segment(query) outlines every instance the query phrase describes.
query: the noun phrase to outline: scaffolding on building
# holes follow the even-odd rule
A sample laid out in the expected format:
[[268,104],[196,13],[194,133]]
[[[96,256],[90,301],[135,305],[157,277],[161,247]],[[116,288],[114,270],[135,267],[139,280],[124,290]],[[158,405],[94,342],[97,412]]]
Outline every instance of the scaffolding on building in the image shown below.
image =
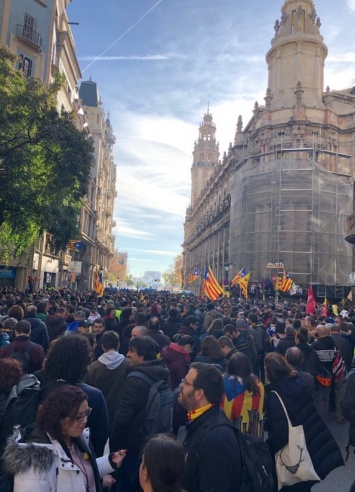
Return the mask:
[[261,281],[267,277],[266,266],[268,262],[282,263],[297,284],[311,284],[319,286],[347,286],[347,275],[351,271],[352,257],[352,247],[344,239],[346,235],[346,219],[353,211],[353,180],[350,173],[352,155],[339,153],[329,142],[329,138],[323,138],[320,132],[311,131],[300,147],[293,148],[292,135],[283,131],[277,133],[267,152],[262,153],[248,147],[249,155],[241,157],[231,184],[230,251],[230,262],[236,271],[244,267],[251,271],[251,281]]

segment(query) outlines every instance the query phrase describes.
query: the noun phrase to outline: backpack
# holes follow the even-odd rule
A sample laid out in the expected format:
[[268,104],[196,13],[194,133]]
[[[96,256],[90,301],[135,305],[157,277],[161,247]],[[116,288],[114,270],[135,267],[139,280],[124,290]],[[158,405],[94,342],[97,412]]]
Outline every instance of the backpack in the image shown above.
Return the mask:
[[257,437],[243,434],[233,424],[224,423],[208,426],[198,439],[196,447],[197,448],[204,435],[209,431],[218,427],[227,426],[233,429],[239,448],[242,465],[242,470],[240,486],[238,492],[274,492],[273,465],[273,460],[270,453],[268,445],[261,439]]
[[7,440],[13,433],[14,427],[17,426],[24,428],[34,423],[36,418],[36,414],[40,403],[41,390],[39,380],[33,375],[27,375],[21,380],[19,384],[13,386],[7,399],[4,408],[4,412],[2,420],[0,424],[0,454],[1,454]]
[[150,387],[147,400],[145,411],[144,430],[146,435],[148,436],[163,432],[170,432],[172,426],[173,394],[171,389],[167,382],[163,380],[156,381],[154,380],[144,373],[139,371],[132,371],[127,375],[127,379],[131,377],[136,377],[141,379],[147,383]]
[[31,351],[35,345],[30,343],[25,346],[15,346],[12,344],[9,345],[8,350],[8,357],[15,359],[22,364],[23,371],[24,374],[30,374],[30,368],[31,360],[29,355]]
[[343,375],[345,375],[346,369],[345,363],[343,358],[339,350],[337,350],[334,358],[332,364],[332,369],[333,381],[336,383],[340,380]]

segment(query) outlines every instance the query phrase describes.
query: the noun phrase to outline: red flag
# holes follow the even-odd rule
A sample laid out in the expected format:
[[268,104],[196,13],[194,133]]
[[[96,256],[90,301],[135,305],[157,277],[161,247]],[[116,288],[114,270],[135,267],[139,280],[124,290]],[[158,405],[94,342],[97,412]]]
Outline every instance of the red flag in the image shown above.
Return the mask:
[[311,287],[309,287],[308,290],[308,296],[307,300],[306,313],[310,315],[312,315],[315,313],[316,305],[316,300],[315,298]]

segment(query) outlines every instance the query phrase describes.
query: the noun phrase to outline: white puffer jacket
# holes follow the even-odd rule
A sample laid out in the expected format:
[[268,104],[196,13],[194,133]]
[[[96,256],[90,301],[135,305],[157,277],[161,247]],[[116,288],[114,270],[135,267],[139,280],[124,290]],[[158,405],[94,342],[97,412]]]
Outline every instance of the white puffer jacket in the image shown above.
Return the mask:
[[[54,440],[48,435],[48,443],[32,441],[28,443],[21,443],[17,437],[10,439],[3,456],[6,471],[14,475],[14,492],[86,492],[86,488],[84,476],[80,469],[71,461],[58,441]],[[110,464],[108,455],[96,459],[97,468],[95,470],[95,464],[92,457],[89,446],[89,429],[85,429],[80,439],[83,448],[91,455],[96,482],[96,492],[101,492],[100,478],[115,471]]]

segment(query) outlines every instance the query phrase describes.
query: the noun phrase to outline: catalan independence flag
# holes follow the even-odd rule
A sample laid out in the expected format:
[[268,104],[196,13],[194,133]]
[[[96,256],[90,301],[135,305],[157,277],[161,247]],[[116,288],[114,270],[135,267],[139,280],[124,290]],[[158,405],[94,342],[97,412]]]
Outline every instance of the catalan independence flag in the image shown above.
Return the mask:
[[250,391],[245,388],[244,384],[236,378],[229,377],[224,380],[225,392],[222,399],[221,406],[225,413],[232,423],[240,428],[241,432],[245,434],[250,434],[261,438],[264,401],[264,387],[262,383],[258,381],[256,383],[259,388],[259,394],[255,395]]
[[221,286],[219,284],[214,276],[211,268],[207,267],[205,272],[203,285],[202,287],[202,291],[204,295],[208,296],[208,298],[212,301],[216,301],[219,297],[219,296],[223,294],[223,290]]
[[249,272],[241,278],[236,282],[240,287],[242,293],[245,298],[248,298],[248,287],[250,276],[250,272]]
[[245,277],[246,273],[246,269],[244,268],[240,270],[232,280],[231,282],[231,286],[232,286],[236,285],[241,278]]
[[102,296],[104,292],[104,287],[102,281],[102,277],[96,270],[95,272],[95,289],[96,293],[100,296]]
[[193,272],[190,275],[188,280],[188,284],[190,284],[199,278],[199,272],[198,268],[195,268]]
[[240,285],[241,291],[245,298],[248,298],[248,285],[250,276],[250,272],[246,273],[246,269],[244,268],[239,272],[237,274],[232,281],[231,285],[233,286],[236,285]]
[[283,275],[283,277],[281,283],[279,287],[279,290],[283,292],[289,292],[292,287],[293,281],[289,274],[285,271]]

